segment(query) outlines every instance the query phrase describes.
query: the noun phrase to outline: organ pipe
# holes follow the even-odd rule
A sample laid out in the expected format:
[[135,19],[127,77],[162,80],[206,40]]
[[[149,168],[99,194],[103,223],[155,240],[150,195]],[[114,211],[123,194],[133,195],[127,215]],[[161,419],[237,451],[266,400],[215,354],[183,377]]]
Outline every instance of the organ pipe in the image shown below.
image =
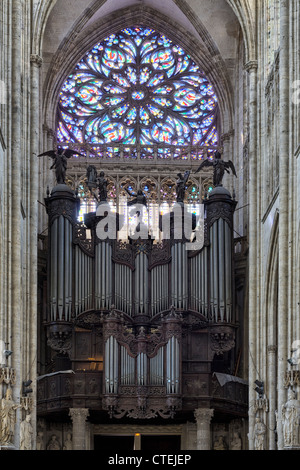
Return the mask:
[[137,384],[140,385],[147,385],[147,355],[144,353],[139,353],[137,357]]
[[214,322],[232,322],[232,255],[231,232],[230,228],[225,220],[221,218],[215,222],[210,229],[210,238],[211,242],[210,249],[210,275],[211,319]]
[[72,299],[72,225],[70,221],[62,215],[61,215],[53,221],[51,228],[51,243],[50,264],[51,268],[50,283],[50,317],[51,321],[70,321],[71,317]]
[[135,359],[131,356],[129,354],[127,350],[124,346],[121,346],[121,364],[120,381],[121,385],[134,385],[135,383]]
[[191,288],[190,292],[191,298],[191,308],[196,311],[200,313],[204,316],[208,318],[208,283],[207,258],[208,252],[205,246],[200,253],[195,256],[191,258],[190,266],[191,284]]
[[160,265],[155,267],[151,271],[151,312],[152,316],[160,312],[168,309],[169,305],[169,265]]
[[143,313],[148,314],[148,258],[144,253],[140,253],[136,258],[135,269],[135,305],[136,313]]
[[187,253],[186,249],[185,244],[179,243],[175,243],[172,247],[171,253],[172,255],[172,303],[175,308],[182,309],[187,309],[187,300],[188,296],[187,289]]
[[153,385],[163,385],[164,381],[164,352],[163,348],[160,348],[157,353],[153,358],[150,358],[150,384]]
[[180,368],[179,343],[177,338],[171,337],[168,342],[166,348],[166,376],[167,394],[179,394],[179,382],[180,378],[179,374]]
[[107,340],[105,346],[105,392],[108,394],[116,394],[118,391],[118,379],[119,381],[118,374],[119,361],[118,352],[118,344],[116,338],[110,336]]
[[132,315],[132,270],[128,266],[116,263],[115,266],[115,304],[117,309],[123,311],[129,315]]
[[74,294],[75,298],[75,312],[76,316],[85,311],[91,309],[93,304],[92,297],[92,258],[83,251],[80,246],[76,245],[75,250],[75,290]]
[[97,309],[109,309],[111,305],[112,297],[112,275],[111,244],[104,242],[100,242],[102,243],[97,244],[95,250],[95,305]]

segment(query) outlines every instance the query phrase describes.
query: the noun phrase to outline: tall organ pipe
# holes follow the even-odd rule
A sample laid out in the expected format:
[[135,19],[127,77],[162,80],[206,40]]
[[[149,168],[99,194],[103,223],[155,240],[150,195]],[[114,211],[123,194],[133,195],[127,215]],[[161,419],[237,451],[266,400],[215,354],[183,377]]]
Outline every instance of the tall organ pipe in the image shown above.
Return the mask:
[[171,337],[168,342],[166,348],[166,369],[167,391],[168,394],[179,394],[179,364],[180,360],[179,353],[179,343],[176,337]]
[[[153,316],[158,313],[165,310],[169,307],[168,301],[169,279],[169,267],[167,263],[163,265],[159,265],[152,268],[150,276],[151,276],[151,315]],[[147,273],[147,285],[148,283],[148,271]]]
[[209,240],[209,245],[207,248],[211,254],[206,259],[210,261],[207,267],[210,272],[210,283],[209,287],[210,307],[210,321],[214,323],[231,323],[234,321],[233,314],[233,305],[234,301],[233,292],[233,220],[233,216],[237,202],[231,196],[228,190],[222,186],[218,186],[211,192],[209,197],[204,201]]
[[58,225],[59,229],[58,234],[58,270],[57,274],[58,274],[57,278],[58,286],[58,314],[60,322],[63,318],[63,311],[64,303],[63,305],[64,291],[64,217],[61,215],[59,218]]
[[72,299],[72,223],[62,215],[61,215],[53,221],[51,228],[51,242],[50,265],[51,269],[50,282],[50,303],[51,321],[70,321],[71,317]]
[[116,338],[110,336],[107,340],[105,346],[105,392],[108,394],[116,394],[118,390],[118,368],[119,364],[118,355],[118,344]]
[[58,219],[56,218],[53,223],[51,229],[51,286],[51,320],[54,321],[56,320],[57,298],[57,260],[58,262],[57,253],[58,244],[57,242],[58,228],[57,230],[58,223]]
[[225,272],[226,286],[225,290],[226,292],[226,304],[227,322],[232,322],[232,284],[232,243],[230,227],[226,223],[225,228],[225,264],[226,274]]
[[221,322],[224,322],[225,314],[225,291],[224,286],[226,273],[225,275],[225,266],[224,262],[225,258],[225,238],[224,227],[225,221],[222,219],[218,219],[218,249],[219,253],[218,260],[219,278],[218,282],[219,286],[219,300],[220,318]]
[[52,322],[66,322],[71,321],[73,296],[73,277],[76,268],[73,264],[73,225],[77,220],[79,200],[71,189],[66,185],[57,185],[52,191],[50,196],[44,199],[49,219],[49,235],[50,239],[49,266],[50,270],[48,280],[49,285],[50,307],[48,319]]
[[96,245],[95,252],[95,305],[97,309],[109,309],[111,305],[112,293],[112,269],[111,248],[110,244],[104,241]]
[[179,243],[175,243],[172,247],[171,253],[172,255],[172,288],[171,286],[172,303],[175,308],[182,309],[187,309],[187,297],[188,299],[187,290],[188,286],[187,281],[187,252],[185,248],[185,244]]

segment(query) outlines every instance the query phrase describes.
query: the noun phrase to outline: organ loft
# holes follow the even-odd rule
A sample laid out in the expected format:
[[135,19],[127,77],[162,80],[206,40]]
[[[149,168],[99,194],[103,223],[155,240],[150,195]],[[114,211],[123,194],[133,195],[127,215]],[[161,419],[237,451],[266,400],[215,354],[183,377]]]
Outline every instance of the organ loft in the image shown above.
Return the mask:
[[[182,429],[193,423],[195,436],[204,416],[209,427],[211,420],[217,425],[243,433],[243,421],[247,414],[247,383],[238,377],[240,333],[239,328],[240,321],[236,295],[236,266],[234,250],[233,218],[237,202],[222,184],[224,163],[218,153],[213,176],[219,175],[219,184],[205,196],[198,215],[189,211],[183,201],[190,172],[186,171],[178,178],[176,190],[177,199],[168,212],[158,214],[158,237],[144,222],[149,209],[143,192],[130,193],[126,203],[131,215],[138,215],[137,222],[130,227],[124,214],[113,212],[107,202],[106,177],[102,171],[97,179],[97,170],[87,172],[89,186],[97,200],[96,211],[85,214],[84,222],[78,222],[80,203],[79,195],[59,178],[61,182],[48,191],[45,203],[49,224],[47,267],[43,291],[44,319],[43,326],[48,346],[48,361],[52,369],[38,380],[38,415],[47,421],[55,421],[57,416],[67,421],[71,410],[85,410],[85,415],[94,426],[121,424],[139,429],[155,425],[161,433],[164,429]],[[211,447],[209,434],[205,434],[200,445],[204,448]],[[184,444],[181,436],[181,447],[193,448],[189,437]],[[59,161],[55,172],[62,171]]]

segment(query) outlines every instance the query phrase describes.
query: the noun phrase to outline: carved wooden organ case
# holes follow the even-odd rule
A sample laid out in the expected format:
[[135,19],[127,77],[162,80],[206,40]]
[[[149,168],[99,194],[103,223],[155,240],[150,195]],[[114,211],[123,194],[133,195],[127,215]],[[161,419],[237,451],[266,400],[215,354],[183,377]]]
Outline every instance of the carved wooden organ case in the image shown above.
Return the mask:
[[[200,372],[183,365],[193,359],[187,338],[190,332],[207,331],[206,340],[209,349],[208,360],[234,348],[236,323],[234,303],[233,266],[233,216],[236,204],[224,188],[218,188],[204,201],[205,217],[204,243],[201,249],[187,249],[188,238],[175,239],[172,230],[172,213],[170,239],[156,243],[151,238],[122,241],[98,238],[96,233],[97,217],[89,213],[84,224],[78,223],[77,217],[80,201],[74,192],[66,185],[58,185],[45,200],[49,221],[48,300],[46,328],[48,344],[55,353],[69,357],[73,368],[76,360],[75,339],[78,329],[95,332],[102,346],[103,370],[99,376],[100,381],[99,408],[115,418],[130,417],[134,418],[171,417],[184,408],[189,392],[188,382]],[[199,347],[201,339],[197,337],[195,349]]]

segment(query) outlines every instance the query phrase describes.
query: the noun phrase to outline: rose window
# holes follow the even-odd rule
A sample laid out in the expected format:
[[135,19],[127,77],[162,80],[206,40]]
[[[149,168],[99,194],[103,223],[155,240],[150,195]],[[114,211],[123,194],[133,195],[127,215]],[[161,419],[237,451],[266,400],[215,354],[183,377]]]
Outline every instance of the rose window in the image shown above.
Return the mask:
[[143,27],[125,28],[117,34],[113,34],[94,46],[92,50],[87,52],[63,84],[60,94],[57,122],[57,136],[58,144],[88,144],[93,147],[121,144],[132,146],[146,146],[149,150],[156,145],[181,147],[186,146],[218,146],[218,101],[213,87],[204,74],[185,51],[168,38],[152,29]]

